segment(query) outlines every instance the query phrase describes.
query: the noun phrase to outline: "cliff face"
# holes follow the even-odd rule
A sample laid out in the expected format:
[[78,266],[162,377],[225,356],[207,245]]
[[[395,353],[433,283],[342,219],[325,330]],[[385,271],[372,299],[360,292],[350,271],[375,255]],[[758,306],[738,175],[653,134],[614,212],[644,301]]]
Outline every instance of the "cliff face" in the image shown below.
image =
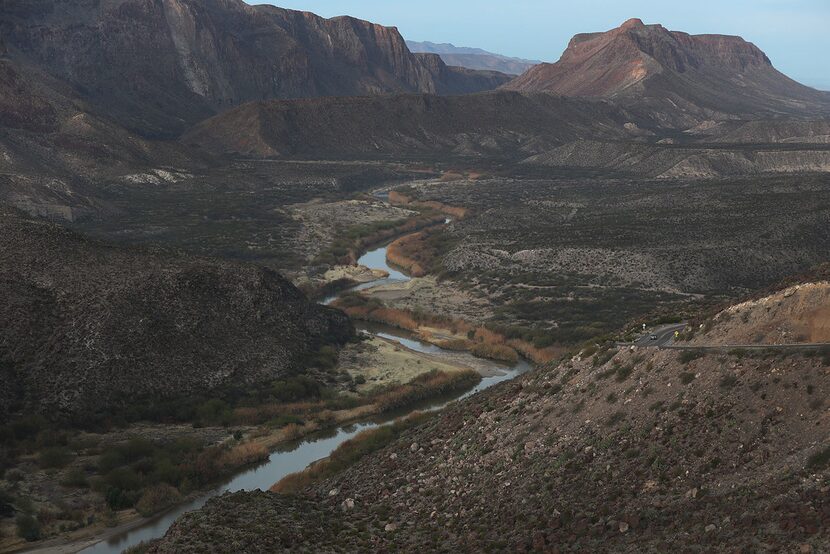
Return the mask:
[[[441,80],[447,77],[446,67],[428,67],[410,52],[397,30],[349,17],[325,19],[312,14],[266,6],[250,6],[239,0],[12,0],[5,2],[0,17],[0,29],[12,57],[33,64],[72,84],[83,97],[129,128],[150,135],[174,135],[191,124],[231,106],[254,100],[408,92],[432,93],[463,88],[465,92],[498,86],[504,81],[473,78],[462,86]],[[459,80],[455,72],[450,71],[451,79]]]
[[345,342],[353,331],[344,313],[310,303],[293,285],[277,273],[255,266],[153,251],[123,249],[92,241],[50,224],[22,218],[14,212],[0,208],[0,291],[5,307],[0,313],[0,414],[22,406],[55,416],[90,417],[145,399],[163,399],[208,392],[221,387],[271,381],[303,367],[302,360],[325,342]]
[[754,45],[736,36],[710,35],[692,35],[668,30],[660,25],[645,25],[639,19],[631,19],[620,27],[604,33],[579,34],[574,37],[558,62],[536,66],[504,87],[527,92],[551,92],[574,96],[614,98],[622,102],[635,100],[643,104],[671,101],[674,108],[691,113],[756,114],[767,112],[826,111],[830,105],[830,96],[799,84],[777,71],[763,52]]

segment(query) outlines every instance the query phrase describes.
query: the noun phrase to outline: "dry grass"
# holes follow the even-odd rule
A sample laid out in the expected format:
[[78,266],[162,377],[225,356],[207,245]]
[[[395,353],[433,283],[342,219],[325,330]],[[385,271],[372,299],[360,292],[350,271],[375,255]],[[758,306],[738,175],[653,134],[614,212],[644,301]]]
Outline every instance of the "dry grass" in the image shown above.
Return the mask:
[[264,445],[247,441],[246,443],[238,444],[223,452],[219,459],[219,466],[228,469],[241,467],[266,460],[269,456],[268,450]]
[[512,363],[518,362],[519,357],[517,352],[512,347],[502,344],[477,343],[471,350],[471,352],[474,356]]
[[400,437],[402,433],[427,419],[432,414],[425,414],[416,412],[405,418],[398,420],[391,424],[364,431],[344,442],[334,450],[328,458],[318,461],[302,471],[287,476],[271,487],[272,492],[287,494],[293,494],[301,491],[317,481],[330,477],[352,465],[370,453],[378,451]]
[[467,369],[450,373],[435,370],[422,374],[406,384],[378,389],[371,394],[372,402],[382,412],[398,409],[429,398],[435,396],[471,387],[481,380],[481,376],[475,371],[471,369]]

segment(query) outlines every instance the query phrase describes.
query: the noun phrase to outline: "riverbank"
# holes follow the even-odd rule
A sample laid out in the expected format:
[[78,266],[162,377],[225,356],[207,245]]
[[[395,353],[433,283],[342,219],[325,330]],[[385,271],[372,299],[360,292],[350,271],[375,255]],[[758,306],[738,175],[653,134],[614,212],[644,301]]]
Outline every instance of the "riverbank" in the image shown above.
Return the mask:
[[568,349],[554,346],[539,348],[527,341],[509,337],[484,325],[476,325],[460,319],[423,312],[392,308],[369,296],[357,293],[342,296],[331,305],[341,309],[353,319],[383,324],[412,332],[422,340],[446,349],[467,351],[482,358],[515,363],[521,355],[536,363],[547,363],[560,357]]

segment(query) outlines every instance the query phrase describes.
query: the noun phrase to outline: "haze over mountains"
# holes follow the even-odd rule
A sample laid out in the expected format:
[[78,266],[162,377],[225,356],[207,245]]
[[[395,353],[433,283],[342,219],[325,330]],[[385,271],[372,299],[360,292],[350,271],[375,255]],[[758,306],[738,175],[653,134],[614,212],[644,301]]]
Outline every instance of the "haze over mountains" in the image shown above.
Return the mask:
[[542,63],[538,60],[530,60],[495,54],[479,48],[460,47],[447,43],[420,42],[407,40],[407,45],[412,52],[419,53],[431,53],[438,54],[447,65],[464,67],[479,70],[492,70],[511,75],[520,75],[535,65]]

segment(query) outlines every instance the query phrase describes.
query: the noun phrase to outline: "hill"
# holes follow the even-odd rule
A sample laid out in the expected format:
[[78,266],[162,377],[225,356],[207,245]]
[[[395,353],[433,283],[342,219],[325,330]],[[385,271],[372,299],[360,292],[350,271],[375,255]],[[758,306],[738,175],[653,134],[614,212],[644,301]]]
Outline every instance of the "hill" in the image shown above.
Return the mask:
[[564,98],[545,94],[533,95],[502,92],[448,97],[413,95],[258,102],[245,105],[200,123],[182,137],[181,143],[215,153],[234,153],[262,156],[349,156],[430,155],[445,158],[452,156],[513,156],[524,151],[529,152],[584,136],[625,137],[625,113],[606,103]]
[[90,420],[100,413],[109,415],[136,402],[163,400],[207,392],[218,388],[270,381],[301,369],[303,361],[325,343],[346,341],[353,332],[345,314],[310,303],[305,296],[278,273],[255,266],[159,251],[119,248],[85,238],[51,224],[28,219],[4,208],[0,214],[0,291],[5,303],[0,315],[0,414],[21,409],[48,414]]

